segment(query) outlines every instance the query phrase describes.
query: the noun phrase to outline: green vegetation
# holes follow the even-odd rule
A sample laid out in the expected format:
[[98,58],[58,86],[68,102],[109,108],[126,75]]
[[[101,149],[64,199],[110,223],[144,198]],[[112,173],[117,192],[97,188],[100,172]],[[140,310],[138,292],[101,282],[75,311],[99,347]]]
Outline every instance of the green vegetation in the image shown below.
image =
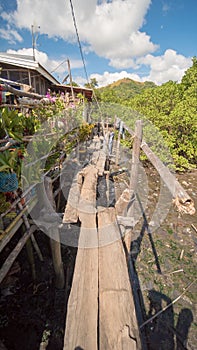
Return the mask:
[[[196,166],[197,158],[197,58],[194,57],[192,66],[185,73],[182,79],[181,83],[170,81],[160,86],[155,86],[153,83],[147,82],[143,84],[135,82],[129,79],[125,79],[110,85],[108,87],[97,89],[96,93],[101,102],[117,104],[117,108],[115,113],[115,105],[111,110],[111,116],[116,115],[125,121],[127,125],[133,128],[136,118],[145,120],[146,128],[144,138],[151,146],[157,143],[156,137],[152,131],[149,121],[153,124],[160,134],[171,154],[177,170],[191,169]],[[110,115],[109,106],[104,108],[104,115]],[[157,146],[158,150],[161,146],[161,141]],[[165,155],[163,155],[163,161],[165,161]]]
[[153,82],[145,82],[143,83],[139,82],[135,82],[135,81],[128,78],[125,78],[113,83],[106,87],[100,88],[99,91],[98,98],[105,102],[111,102],[111,103],[115,102],[122,103],[141,93],[144,89],[157,87],[156,86]]
[[59,164],[63,152],[67,154],[80,142],[84,142],[89,136],[93,126],[83,122],[83,101],[77,101],[75,105],[73,103],[65,106],[64,100],[59,96],[52,96],[49,101],[38,104],[28,114],[23,114],[17,110],[5,108],[0,109],[0,137],[2,140],[0,147],[0,173],[15,173],[17,177],[20,187],[25,185],[25,187],[32,183],[39,182],[43,173],[51,168]]

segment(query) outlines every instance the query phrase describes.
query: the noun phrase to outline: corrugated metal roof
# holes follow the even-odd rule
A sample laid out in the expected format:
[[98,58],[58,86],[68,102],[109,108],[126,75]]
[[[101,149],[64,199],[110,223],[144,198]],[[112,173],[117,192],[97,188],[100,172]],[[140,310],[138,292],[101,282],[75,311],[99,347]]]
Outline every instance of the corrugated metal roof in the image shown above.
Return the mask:
[[8,53],[0,52],[0,63],[10,64],[18,67],[22,67],[24,68],[36,70],[38,72],[47,79],[54,84],[59,84],[59,83],[43,66],[38,62],[33,59],[33,56],[22,55],[16,54],[12,54]]
[[[93,90],[88,88],[77,86],[73,86],[73,90],[76,91],[83,92],[81,91],[86,91],[92,93],[93,91]],[[58,87],[67,89],[65,88],[71,88],[71,85],[57,84],[55,85]]]

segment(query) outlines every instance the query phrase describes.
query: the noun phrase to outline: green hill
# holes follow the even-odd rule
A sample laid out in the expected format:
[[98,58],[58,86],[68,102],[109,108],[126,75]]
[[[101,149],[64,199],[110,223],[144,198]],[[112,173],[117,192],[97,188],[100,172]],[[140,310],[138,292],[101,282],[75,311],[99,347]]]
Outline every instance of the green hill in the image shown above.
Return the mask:
[[145,81],[147,82],[138,82],[128,78],[124,78],[124,79],[119,80],[105,87],[100,88],[96,89],[100,96],[101,100],[109,102],[115,102],[127,100],[142,92],[144,89],[157,87],[156,86],[153,82]]

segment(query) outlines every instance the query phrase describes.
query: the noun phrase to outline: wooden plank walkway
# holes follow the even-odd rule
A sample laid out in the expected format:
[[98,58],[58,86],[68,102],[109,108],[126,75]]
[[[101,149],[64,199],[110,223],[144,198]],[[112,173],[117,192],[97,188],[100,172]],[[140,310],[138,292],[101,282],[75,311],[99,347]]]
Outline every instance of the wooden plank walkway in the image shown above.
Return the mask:
[[[98,217],[99,249],[99,349],[135,350],[140,349],[140,342],[136,316],[132,292],[129,280],[127,265],[119,230],[116,219],[115,208],[111,207],[107,208],[99,208]],[[109,230],[113,235],[112,243],[105,245],[105,237],[108,233]]]
[[[80,349],[89,350],[96,350],[100,349],[105,350],[115,349],[136,350],[141,349],[141,345],[132,292],[130,284],[126,258],[117,221],[115,208],[97,207],[96,202],[96,194],[98,178],[103,175],[106,157],[106,155],[103,149],[98,150],[98,144],[96,144],[96,150],[92,155],[92,160],[89,165],[82,170],[76,177],[71,188],[69,197],[72,198],[72,193],[76,187],[80,194],[75,197],[75,213],[81,223],[79,242],[71,291],[68,302],[64,343],[64,350]],[[71,222],[73,217],[69,213],[66,206],[63,222]],[[76,180],[82,176],[83,181]],[[71,203],[68,200],[68,209]],[[80,186],[76,185],[80,182]]]
[[[89,166],[83,171],[84,180],[78,207],[78,213],[81,224],[81,230],[79,240],[79,247],[75,265],[75,271],[73,279],[72,287],[69,299],[67,311],[66,327],[64,349],[66,350],[74,349],[79,346],[84,349],[97,349],[97,329],[98,307],[98,242],[96,224],[96,212],[95,208],[96,198],[97,170],[94,166]],[[90,249],[86,249],[89,244],[94,248]]]

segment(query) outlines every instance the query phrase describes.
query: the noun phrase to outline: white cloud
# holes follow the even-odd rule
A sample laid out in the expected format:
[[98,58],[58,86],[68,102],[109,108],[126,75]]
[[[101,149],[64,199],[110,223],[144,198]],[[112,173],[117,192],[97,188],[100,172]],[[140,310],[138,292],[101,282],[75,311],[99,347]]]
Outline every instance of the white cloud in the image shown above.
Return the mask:
[[139,82],[150,81],[154,82],[155,84],[160,85],[170,80],[180,82],[185,72],[192,64],[192,60],[181,55],[176,53],[176,51],[168,49],[165,52],[163,56],[158,56],[156,57],[152,55],[148,55],[143,58],[138,59],[137,62],[139,65],[146,65],[150,71],[148,75],[141,77],[137,74],[131,73],[124,71],[113,73],[106,72],[102,75],[98,74],[92,74],[90,78],[96,78],[100,87],[105,86],[112,83],[117,80],[125,78],[129,78]]
[[185,56],[178,54],[175,50],[169,49],[165,51],[164,55],[156,57],[150,54],[144,57],[137,60],[137,63],[146,65],[150,67],[150,71],[149,75],[143,78],[144,82],[146,80],[152,81],[159,85],[170,80],[180,82],[186,70],[191,66],[192,62],[191,58],[186,58]]
[[13,44],[17,43],[16,42],[16,41],[21,42],[23,41],[23,39],[19,33],[15,30],[10,28],[10,27],[8,24],[5,30],[5,28],[0,28],[0,37],[8,41],[8,43]]
[[[78,31],[84,51],[84,55],[88,54],[92,51],[101,57],[108,59],[110,66],[122,71],[115,73],[106,72],[102,75],[93,75],[98,81],[100,86],[108,84],[116,80],[126,77],[139,81],[151,80],[157,84],[161,84],[169,80],[180,81],[185,71],[191,64],[191,59],[178,54],[176,51],[169,49],[161,56],[153,56],[153,53],[157,50],[158,46],[151,41],[151,37],[141,30],[144,23],[146,14],[151,4],[151,0],[86,0],[82,1],[72,0],[74,8]],[[57,39],[60,38],[67,41],[76,42],[76,35],[71,12],[70,1],[58,0],[51,2],[48,0],[33,0],[33,6],[31,1],[23,0],[17,0],[17,10],[11,13],[7,13],[2,11],[0,15],[8,24],[7,28],[0,29],[0,36],[13,43],[17,41],[22,42],[22,37],[17,33],[17,29],[29,29],[31,32],[31,25],[34,25],[35,30],[40,25],[40,34],[47,34],[49,38]],[[55,75],[59,74],[58,79],[62,80],[67,73],[67,62],[62,63],[64,57],[50,59],[46,53],[36,50],[36,56],[42,65],[51,72],[55,69]],[[138,70],[145,65],[150,73],[142,78],[138,74],[127,73],[125,70],[130,68]],[[71,65],[71,69],[84,67],[81,60],[72,60],[70,57]],[[171,9],[165,0],[163,2],[163,13],[166,13]],[[29,52],[32,56],[32,49],[21,49],[24,54]],[[75,81],[83,83],[83,78],[77,77]]]
[[92,78],[96,78],[99,87],[102,87],[110,84],[116,81],[124,78],[128,78],[132,79],[136,81],[142,81],[142,80],[139,76],[139,75],[133,73],[129,73],[125,71],[118,72],[112,73],[106,71],[103,75],[99,74],[91,74],[90,79]]
[[[152,0],[111,0],[113,1],[104,0],[99,3],[95,0],[91,0],[81,1],[73,0],[74,10],[80,39],[85,43],[89,50],[94,51],[97,55],[109,59],[110,65],[116,68],[126,68],[131,63],[130,67],[133,67],[132,59],[154,52],[158,46],[151,42],[151,38],[145,33],[140,31],[145,19],[145,17]],[[35,27],[40,26],[40,34],[46,34],[50,37],[59,37],[69,41],[76,41],[76,34],[71,13],[70,2],[63,0],[59,0],[49,3],[49,0],[34,0],[33,7],[31,1],[21,0],[17,0],[17,10],[12,13],[7,13],[3,12],[1,16],[10,23],[21,29],[25,28],[30,30],[32,23]]]

